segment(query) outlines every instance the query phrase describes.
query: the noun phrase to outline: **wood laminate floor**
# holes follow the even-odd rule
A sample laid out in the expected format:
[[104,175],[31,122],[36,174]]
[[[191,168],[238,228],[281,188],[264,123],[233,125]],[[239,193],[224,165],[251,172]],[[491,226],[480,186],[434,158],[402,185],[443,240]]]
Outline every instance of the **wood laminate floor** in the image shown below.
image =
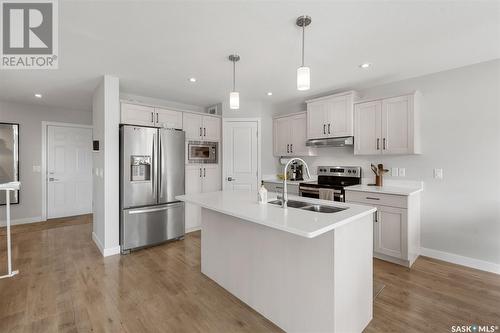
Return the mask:
[[[0,280],[0,332],[255,332],[281,332],[281,330],[200,273],[200,232],[188,234],[184,241],[174,242],[122,256],[102,257],[91,239],[91,220],[88,215],[26,226],[13,226],[14,268],[20,270],[20,274],[10,279]],[[452,325],[467,325],[471,324],[500,325],[500,276],[426,258],[419,258],[411,270],[379,260],[374,260],[375,280],[386,285],[374,302],[374,318],[365,332],[450,332]],[[5,266],[5,241],[3,237],[0,242],[0,272]]]

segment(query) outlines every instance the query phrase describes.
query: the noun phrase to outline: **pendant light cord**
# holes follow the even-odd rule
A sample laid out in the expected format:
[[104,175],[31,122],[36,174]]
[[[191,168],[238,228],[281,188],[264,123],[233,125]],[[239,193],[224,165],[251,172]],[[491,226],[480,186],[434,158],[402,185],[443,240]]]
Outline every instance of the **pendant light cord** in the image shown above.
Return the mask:
[[304,58],[305,42],[305,18],[302,25],[302,67],[304,67]]
[[233,93],[235,90],[235,62],[233,59]]

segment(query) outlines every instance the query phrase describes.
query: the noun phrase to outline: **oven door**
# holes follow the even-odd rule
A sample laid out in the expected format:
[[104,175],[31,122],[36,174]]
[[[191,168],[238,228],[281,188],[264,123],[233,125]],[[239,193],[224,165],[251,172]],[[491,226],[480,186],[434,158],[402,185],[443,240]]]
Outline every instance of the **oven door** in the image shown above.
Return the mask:
[[217,163],[217,143],[207,142],[193,141],[189,141],[187,149],[188,159],[188,163]]
[[312,187],[300,186],[299,189],[299,195],[303,197],[305,197],[319,199],[319,188]]

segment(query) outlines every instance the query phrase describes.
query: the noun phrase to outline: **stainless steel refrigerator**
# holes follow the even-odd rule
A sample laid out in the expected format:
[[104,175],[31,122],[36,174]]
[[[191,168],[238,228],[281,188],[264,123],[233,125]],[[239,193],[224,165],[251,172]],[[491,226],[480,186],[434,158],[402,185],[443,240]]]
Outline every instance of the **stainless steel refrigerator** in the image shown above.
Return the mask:
[[184,209],[184,203],[177,200],[174,197],[185,193],[184,163],[185,155],[185,131],[125,125],[120,127],[120,244],[122,253],[127,253],[131,250],[161,243],[171,239],[182,238],[185,232]]

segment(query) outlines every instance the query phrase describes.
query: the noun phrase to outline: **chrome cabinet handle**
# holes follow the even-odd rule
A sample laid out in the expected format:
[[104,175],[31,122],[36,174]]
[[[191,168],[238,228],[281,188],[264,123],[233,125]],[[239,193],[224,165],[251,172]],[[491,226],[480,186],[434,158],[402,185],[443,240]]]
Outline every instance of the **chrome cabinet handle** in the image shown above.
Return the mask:
[[204,135],[202,135],[206,137],[206,128],[204,128],[203,131],[204,131]]
[[200,132],[199,133],[201,134],[199,134],[201,138],[202,134],[202,127],[200,127]]
[[236,179],[231,177],[228,177],[227,180],[230,181],[236,181]]
[[156,123],[159,123],[159,115],[160,114],[156,113]]
[[373,200],[380,200],[380,198],[372,197],[366,197],[366,199]]
[[326,134],[326,124],[324,124],[323,127],[323,134]]
[[379,150],[380,150],[380,138],[377,138],[376,141],[376,149]]
[[49,180],[51,182],[55,181],[59,181],[59,179],[54,178],[50,177]]
[[386,150],[386,138],[383,138],[383,149]]
[[154,112],[151,112],[151,122],[154,123]]
[[331,124],[329,122],[328,124],[328,134],[331,134],[330,131]]
[[377,222],[375,223],[379,222],[379,211],[377,210],[374,214],[374,222]]
[[202,175],[202,168],[200,168],[200,172],[199,176],[201,179]]
[[206,168],[203,168],[204,177],[206,177]]

